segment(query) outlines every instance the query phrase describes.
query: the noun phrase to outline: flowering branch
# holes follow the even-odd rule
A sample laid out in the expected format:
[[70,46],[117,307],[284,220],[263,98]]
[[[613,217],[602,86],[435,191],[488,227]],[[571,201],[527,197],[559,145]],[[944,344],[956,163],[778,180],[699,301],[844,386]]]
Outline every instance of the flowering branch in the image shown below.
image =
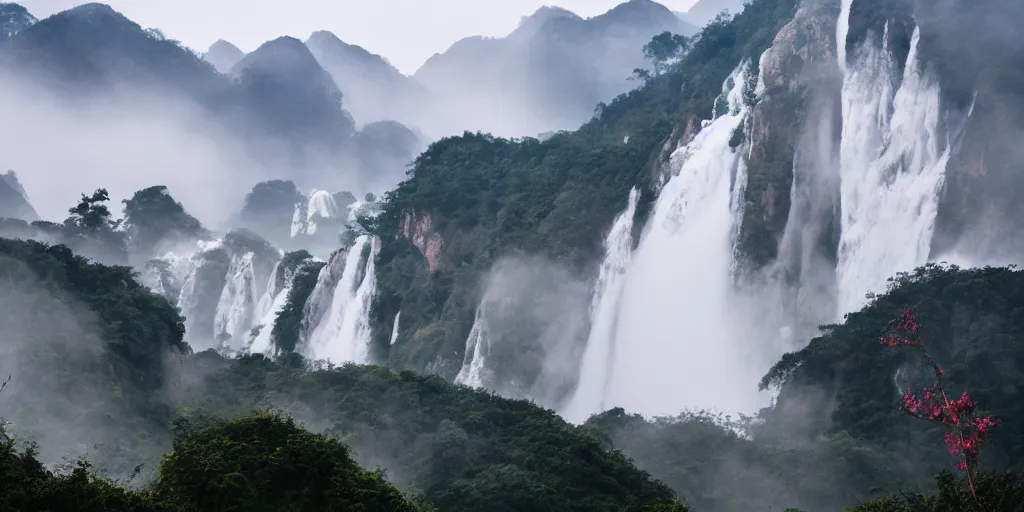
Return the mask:
[[891,330],[889,335],[880,338],[881,343],[890,347],[905,345],[919,350],[933,368],[936,378],[936,385],[923,389],[923,395],[919,396],[913,391],[903,394],[903,403],[900,410],[918,418],[937,422],[952,428],[945,435],[944,440],[951,455],[959,455],[962,459],[955,465],[965,471],[972,494],[977,501],[977,496],[973,482],[977,472],[979,448],[988,437],[992,429],[1002,421],[988,416],[982,417],[976,416],[976,402],[971,400],[968,393],[964,392],[959,399],[950,399],[944,387],[943,380],[944,371],[931,355],[925,351],[919,332],[919,326],[912,310],[908,309],[901,314],[900,318],[890,322]]

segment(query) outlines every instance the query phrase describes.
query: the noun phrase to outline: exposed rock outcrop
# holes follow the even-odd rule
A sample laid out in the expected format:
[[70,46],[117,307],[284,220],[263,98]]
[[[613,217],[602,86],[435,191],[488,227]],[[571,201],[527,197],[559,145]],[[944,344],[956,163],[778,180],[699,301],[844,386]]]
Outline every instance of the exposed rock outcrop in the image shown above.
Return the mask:
[[790,214],[794,173],[794,162],[802,144],[800,135],[809,129],[807,125],[814,121],[807,114],[810,99],[816,95],[831,94],[835,97],[834,109],[838,109],[839,75],[835,51],[835,27],[838,13],[834,7],[818,6],[800,9],[792,21],[777,34],[770,49],[760,63],[764,89],[761,99],[751,112],[748,127],[748,181],[745,193],[746,205],[738,243],[742,259],[752,267],[761,267],[778,257],[778,248]]
[[421,253],[427,260],[430,271],[435,272],[443,268],[442,256],[444,248],[444,240],[442,236],[433,230],[433,216],[429,214],[416,215],[407,211],[400,226],[400,231]]

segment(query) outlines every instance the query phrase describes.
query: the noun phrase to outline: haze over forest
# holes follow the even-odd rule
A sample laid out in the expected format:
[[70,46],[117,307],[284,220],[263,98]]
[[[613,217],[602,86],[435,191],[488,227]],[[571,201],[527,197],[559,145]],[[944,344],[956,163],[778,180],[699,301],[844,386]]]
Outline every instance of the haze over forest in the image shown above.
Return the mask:
[[288,510],[602,512],[1021,511],[1024,444],[1024,328],[1023,219],[1024,53],[1024,3],[1014,0],[741,0],[573,2],[558,7],[516,0],[487,12],[458,0],[419,5],[247,4],[91,3],[28,0],[0,5],[0,511]]

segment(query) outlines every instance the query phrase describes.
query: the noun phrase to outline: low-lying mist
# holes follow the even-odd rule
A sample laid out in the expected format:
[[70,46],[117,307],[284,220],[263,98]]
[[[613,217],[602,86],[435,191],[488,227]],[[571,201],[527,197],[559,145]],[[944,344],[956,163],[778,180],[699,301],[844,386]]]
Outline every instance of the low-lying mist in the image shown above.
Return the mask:
[[7,423],[6,430],[19,440],[37,443],[40,461],[53,466],[86,457],[103,475],[126,480],[141,472],[150,473],[169,439],[164,429],[142,413],[148,406],[136,401],[137,395],[118,380],[119,363],[113,360],[96,315],[63,293],[59,296],[44,285],[25,264],[6,256],[0,256],[4,276],[0,277],[0,326],[0,379],[11,379],[0,395],[0,419]]
[[590,293],[588,283],[557,264],[537,256],[514,255],[498,260],[483,281],[484,290],[473,331],[467,344],[467,356],[460,378],[476,374],[480,378],[461,378],[464,382],[481,385],[502,395],[515,398],[529,398],[546,407],[558,408],[575,386],[587,334],[589,298]]

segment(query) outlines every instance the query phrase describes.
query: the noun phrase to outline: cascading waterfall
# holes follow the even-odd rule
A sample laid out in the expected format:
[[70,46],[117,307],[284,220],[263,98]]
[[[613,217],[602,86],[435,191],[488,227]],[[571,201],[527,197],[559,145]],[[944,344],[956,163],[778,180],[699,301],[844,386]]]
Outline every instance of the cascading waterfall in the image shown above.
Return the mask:
[[604,401],[611,361],[614,357],[614,329],[626,271],[632,255],[634,217],[640,194],[635,187],[630,193],[626,210],[616,218],[604,242],[606,253],[594,288],[590,310],[592,324],[582,362],[578,386],[565,414],[570,421],[583,422],[592,413],[604,410]]
[[911,270],[927,261],[937,213],[939,194],[944,181],[946,164],[950,155],[949,143],[940,132],[940,93],[937,81],[919,62],[920,30],[915,28],[901,85],[894,94],[892,84],[894,64],[885,42],[879,49],[869,42],[859,47],[847,68],[842,91],[843,122],[840,155],[841,234],[837,272],[839,287],[839,314],[857,310],[867,302],[866,292],[883,292],[887,278],[900,271]]
[[706,123],[690,143],[673,153],[671,165],[675,172],[661,192],[640,243],[626,270],[615,322],[597,317],[593,327],[608,329],[607,333],[592,332],[591,340],[608,338],[611,346],[619,347],[603,361],[591,357],[583,375],[606,372],[605,392],[599,394],[591,387],[579,387],[572,414],[578,419],[607,407],[622,406],[633,412],[650,415],[673,414],[687,408],[709,408],[750,412],[760,404],[755,391],[760,372],[744,371],[747,364],[742,344],[738,343],[740,316],[730,306],[735,225],[742,210],[742,195],[736,186],[742,187],[746,179],[739,148],[730,148],[731,135],[741,127],[749,107],[742,102],[748,66],[746,60],[731,74],[722,89],[729,111]]
[[849,32],[849,22],[852,6],[854,0],[841,0],[840,14],[837,23],[837,54],[839,67],[844,73],[846,70],[846,64],[847,58],[846,43]]
[[[372,245],[372,239],[366,235],[358,237],[353,247],[347,252],[343,274],[332,292],[330,308],[313,329],[304,349],[306,357],[316,360],[328,360],[336,364],[348,362],[365,363],[369,361],[370,333],[369,311],[376,288],[374,256],[368,257],[363,269],[359,265],[364,250]],[[321,271],[321,278],[330,273],[330,264]],[[319,296],[315,289],[312,298]]]
[[341,212],[331,193],[323,190],[313,190],[305,204],[300,203],[296,205],[291,227],[291,236],[306,235],[314,235],[317,231],[317,219],[333,219],[341,217]]
[[249,353],[260,353],[271,356],[273,352],[272,339],[272,331],[278,314],[286,307],[295,272],[286,270],[284,260],[278,263],[269,279],[266,290],[257,307],[256,318],[260,319],[256,326],[257,333],[249,340]]
[[485,305],[487,301],[486,296],[477,309],[473,326],[467,340],[463,365],[454,382],[476,388],[483,388],[485,384],[486,361],[490,351],[490,340],[486,326]]
[[259,293],[256,286],[256,278],[254,264],[255,254],[250,252],[233,257],[229,268],[227,281],[222,291],[215,318],[214,325],[215,333],[218,337],[224,334],[231,337],[221,342],[221,350],[236,351],[244,346],[243,341],[247,339],[249,330],[253,325]]
[[394,345],[397,341],[399,333],[400,318],[401,310],[396,315],[393,324],[389,345]]

